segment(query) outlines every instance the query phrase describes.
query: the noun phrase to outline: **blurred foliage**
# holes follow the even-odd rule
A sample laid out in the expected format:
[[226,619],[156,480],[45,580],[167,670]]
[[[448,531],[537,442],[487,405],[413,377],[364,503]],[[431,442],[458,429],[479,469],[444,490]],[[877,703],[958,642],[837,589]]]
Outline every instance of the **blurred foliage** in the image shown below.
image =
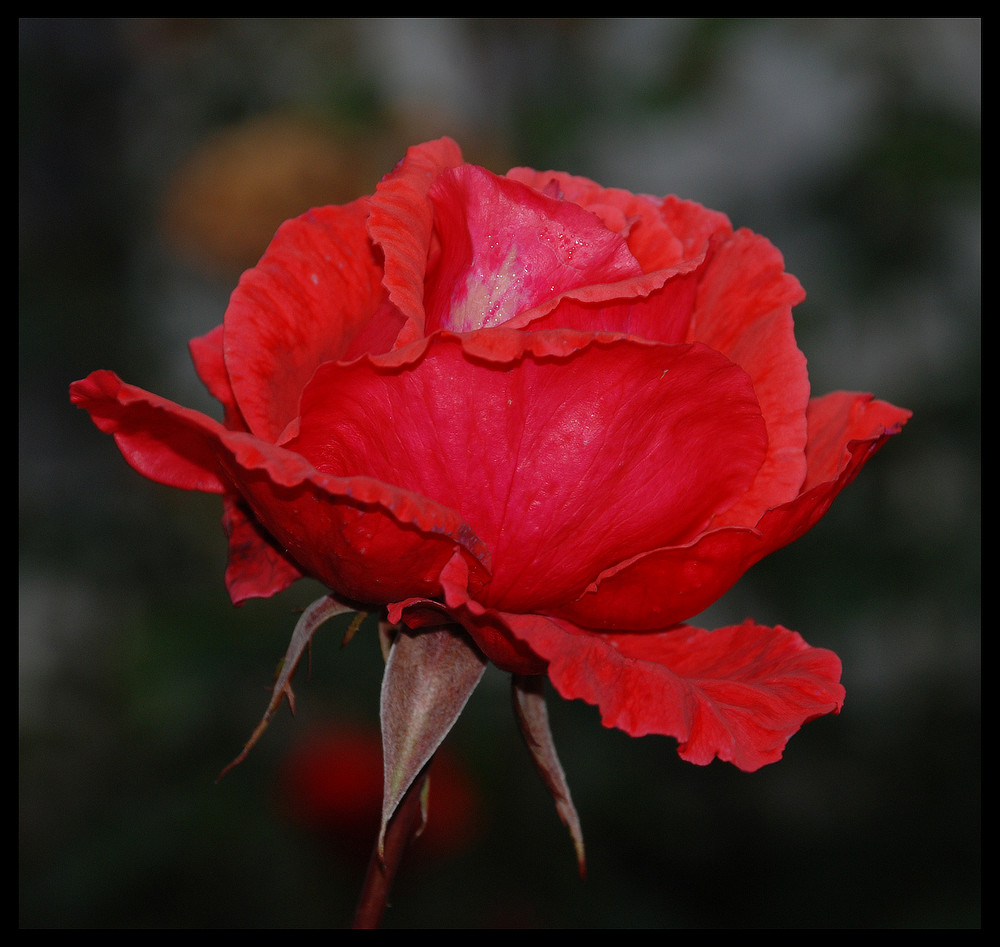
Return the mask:
[[381,657],[370,624],[343,650],[337,628],[324,629],[296,682],[297,716],[281,713],[244,765],[214,784],[256,724],[298,611],[322,592],[310,583],[233,610],[222,586],[225,552],[216,499],[163,489],[136,476],[66,397],[68,383],[101,366],[185,404],[213,410],[187,362],[185,342],[218,324],[241,267],[252,265],[281,219],[301,212],[317,184],[333,203],[368,192],[411,143],[449,133],[470,159],[501,171],[514,164],[561,168],[613,185],[700,200],[774,240],[810,294],[796,315],[815,388],[858,387],[915,410],[914,418],[805,538],[757,566],[705,619],[707,627],[754,618],[791,627],[843,656],[848,700],[842,715],[813,722],[792,740],[783,762],[755,774],[681,763],[669,739],[633,739],[601,727],[594,709],[553,699],[549,711],[589,848],[588,880],[576,877],[571,846],[516,734],[504,676],[491,670],[449,739],[484,819],[475,843],[446,857],[416,848],[398,880],[386,928],[977,928],[980,924],[980,21],[944,19],[606,19],[22,18],[19,22],[19,918],[21,928],[346,928],[364,871],[356,856],[287,817],[277,774],[296,740],[337,722],[376,727]]

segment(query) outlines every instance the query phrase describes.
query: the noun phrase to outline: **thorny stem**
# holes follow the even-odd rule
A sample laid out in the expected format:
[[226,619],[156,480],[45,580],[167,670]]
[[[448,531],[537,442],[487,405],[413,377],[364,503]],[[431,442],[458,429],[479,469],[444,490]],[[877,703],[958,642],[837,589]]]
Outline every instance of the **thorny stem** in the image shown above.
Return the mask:
[[389,822],[385,834],[383,852],[380,859],[378,841],[374,844],[360,898],[357,906],[352,929],[377,929],[384,911],[388,904],[389,893],[407,845],[419,832],[423,824],[423,816],[421,808],[421,795],[428,776],[430,765],[430,760],[408,789]]

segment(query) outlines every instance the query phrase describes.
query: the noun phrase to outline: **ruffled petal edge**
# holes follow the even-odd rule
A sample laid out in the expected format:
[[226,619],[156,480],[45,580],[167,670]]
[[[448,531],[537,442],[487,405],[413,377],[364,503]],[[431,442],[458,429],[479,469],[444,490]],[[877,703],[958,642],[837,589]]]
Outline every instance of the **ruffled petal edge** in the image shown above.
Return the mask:
[[839,712],[844,700],[839,657],[828,650],[810,647],[797,633],[776,625],[773,629],[748,620],[743,624],[710,631],[687,626],[644,635],[597,635],[540,616],[506,616],[512,632],[548,662],[547,674],[558,692],[567,699],[581,699],[598,707],[605,726],[616,727],[635,737],[658,733],[679,740],[678,754],[687,761],[704,766],[717,757],[749,772],[780,759],[788,740],[803,724],[821,715]]

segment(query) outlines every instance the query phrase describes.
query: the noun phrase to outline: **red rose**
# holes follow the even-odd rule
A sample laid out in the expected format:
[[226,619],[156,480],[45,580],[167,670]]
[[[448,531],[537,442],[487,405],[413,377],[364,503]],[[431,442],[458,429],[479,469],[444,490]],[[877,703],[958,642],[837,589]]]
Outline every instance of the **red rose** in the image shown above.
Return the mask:
[[317,208],[283,225],[258,266],[243,275],[220,327],[190,344],[197,371],[225,411],[223,424],[127,384],[105,370],[72,385],[72,395],[138,471],[166,485],[222,493],[230,551],[226,581],[234,602],[277,593],[305,574],[323,581],[339,599],[385,610],[390,621],[414,629],[447,621],[461,627],[495,665],[519,675],[547,674],[561,695],[596,703],[609,727],[675,736],[685,759],[704,764],[717,756],[749,771],[775,759],[802,722],[841,707],[840,664],[834,653],[810,647],[793,631],[747,623],[710,632],[682,624],[718,598],[756,561],[805,533],[890,435],[898,432],[910,413],[862,394],[840,392],[811,400],[804,357],[794,342],[791,308],[804,294],[770,242],[693,203],[635,195],[561,173],[515,169],[502,177],[464,163],[456,144],[445,139],[415,147],[372,195],[343,206]]

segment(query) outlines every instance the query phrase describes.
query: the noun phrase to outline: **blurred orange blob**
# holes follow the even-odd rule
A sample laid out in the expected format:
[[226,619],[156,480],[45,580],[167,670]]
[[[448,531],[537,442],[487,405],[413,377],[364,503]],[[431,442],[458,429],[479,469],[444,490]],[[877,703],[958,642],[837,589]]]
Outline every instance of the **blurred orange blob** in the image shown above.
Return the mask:
[[228,277],[254,265],[266,249],[278,226],[286,219],[297,216],[311,207],[345,202],[370,189],[377,177],[364,161],[360,163],[345,139],[323,123],[280,114],[261,117],[223,130],[208,139],[177,168],[166,189],[162,224],[165,238],[177,253],[203,270]]

